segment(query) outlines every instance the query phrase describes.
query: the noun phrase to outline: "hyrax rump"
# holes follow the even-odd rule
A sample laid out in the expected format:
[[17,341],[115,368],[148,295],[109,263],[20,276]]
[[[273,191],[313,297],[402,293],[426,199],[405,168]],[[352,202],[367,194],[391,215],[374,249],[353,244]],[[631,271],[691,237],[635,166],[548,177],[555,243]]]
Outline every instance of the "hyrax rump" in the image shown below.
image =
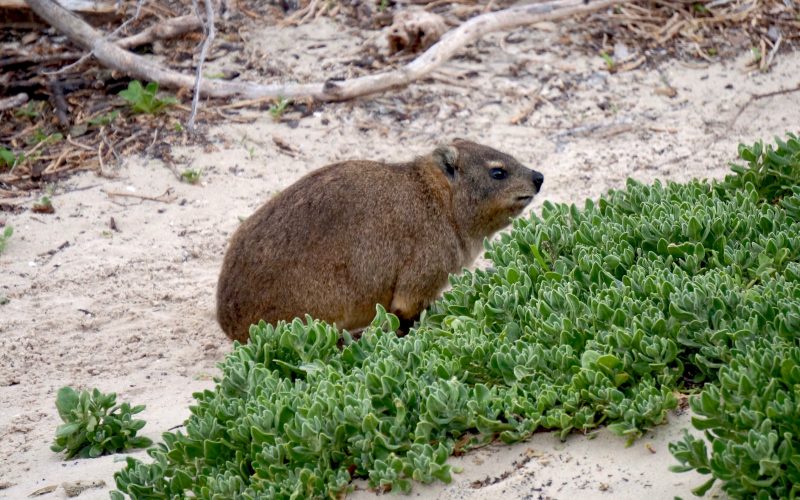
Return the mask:
[[371,161],[344,161],[313,171],[271,199],[240,225],[230,242],[220,274],[217,293],[217,317],[222,328],[230,338],[246,343],[250,325],[262,319],[271,324],[308,314],[349,330],[367,326],[374,317],[376,303],[398,316],[407,325],[416,318],[447,284],[448,274],[458,272],[470,264],[480,251],[484,239],[509,224],[511,217],[517,216],[541,189],[543,174],[525,167],[506,153],[465,140],[457,140],[411,162],[389,164]]

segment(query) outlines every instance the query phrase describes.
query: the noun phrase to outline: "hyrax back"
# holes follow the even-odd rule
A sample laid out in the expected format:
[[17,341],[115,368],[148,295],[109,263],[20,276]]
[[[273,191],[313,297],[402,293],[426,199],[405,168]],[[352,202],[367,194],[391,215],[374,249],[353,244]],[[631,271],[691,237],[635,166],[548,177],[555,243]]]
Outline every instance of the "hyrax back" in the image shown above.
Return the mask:
[[271,324],[308,314],[348,330],[368,326],[379,303],[407,323],[417,317],[447,283],[448,274],[458,272],[476,257],[484,239],[505,226],[528,205],[543,183],[543,174],[524,167],[511,156],[485,146],[461,139],[407,163],[390,164],[368,161],[346,161],[321,168],[305,176],[262,206],[239,227],[231,239],[222,267],[217,292],[217,318],[228,337],[246,342],[250,325],[262,319]]

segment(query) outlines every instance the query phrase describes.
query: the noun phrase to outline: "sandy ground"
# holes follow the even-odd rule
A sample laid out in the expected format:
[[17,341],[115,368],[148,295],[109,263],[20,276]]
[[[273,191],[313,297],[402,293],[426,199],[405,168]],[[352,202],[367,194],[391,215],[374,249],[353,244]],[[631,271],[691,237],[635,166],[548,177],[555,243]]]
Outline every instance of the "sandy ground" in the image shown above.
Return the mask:
[[[749,54],[708,65],[666,61],[655,67],[609,75],[602,59],[559,44],[559,28],[548,25],[488,37],[415,87],[355,102],[323,106],[307,117],[291,112],[278,124],[266,112],[244,111],[238,117],[251,123],[227,123],[208,130],[211,146],[173,147],[178,169],[201,169],[201,184],[182,184],[161,161],[139,157],[124,158],[109,180],[86,172],[53,185],[54,214],[1,214],[16,231],[0,261],[0,295],[9,301],[0,307],[0,489],[1,498],[23,498],[44,487],[58,486],[43,498],[65,497],[62,481],[97,481],[106,485],[83,492],[81,498],[106,498],[124,455],[66,462],[48,449],[59,421],[54,405],[55,393],[63,385],[117,392],[120,399],[146,405],[144,434],[158,441],[161,433],[184,422],[193,392],[212,387],[217,364],[231,348],[214,319],[214,290],[227,240],[241,218],[308,171],[344,158],[407,159],[453,137],[467,137],[509,152],[545,174],[544,190],[532,209],[537,211],[544,200],[577,203],[623,185],[628,176],[643,180],[724,176],[740,141],[769,140],[787,130],[798,131],[799,92],[753,102],[734,124],[729,123],[750,95],[796,86],[800,54],[781,53],[769,73],[745,72]],[[512,447],[492,446],[452,460],[466,469],[451,485],[416,486],[413,495],[429,498],[686,498],[702,478],[667,472],[673,460],[666,447],[688,423],[688,415],[672,416],[669,425],[658,428],[628,449],[620,439],[601,431],[596,440],[574,435],[563,443],[549,433]],[[345,62],[360,56],[360,35],[323,19],[276,35],[270,28],[249,29],[253,54],[284,72],[285,79],[309,80],[332,74],[347,76]],[[166,203],[108,196],[107,191],[157,196],[170,188],[176,200]],[[292,155],[275,146],[274,136],[294,147]],[[236,67],[236,60],[223,58],[213,63],[220,68]],[[677,92],[673,98],[661,93],[668,84]],[[249,76],[267,71],[255,65]],[[360,489],[353,497],[372,496]],[[537,92],[543,99],[533,111]],[[526,110],[528,118],[512,124]],[[112,217],[119,231],[108,228]]]

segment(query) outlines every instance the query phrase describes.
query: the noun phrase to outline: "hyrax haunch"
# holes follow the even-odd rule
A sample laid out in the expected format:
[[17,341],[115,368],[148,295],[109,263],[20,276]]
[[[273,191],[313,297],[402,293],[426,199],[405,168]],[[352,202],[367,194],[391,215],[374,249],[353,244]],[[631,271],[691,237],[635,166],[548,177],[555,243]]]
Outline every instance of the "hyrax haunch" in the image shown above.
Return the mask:
[[448,274],[458,272],[470,264],[481,250],[483,240],[505,226],[529,204],[543,183],[543,174],[527,168],[505,153],[465,140],[456,140],[408,163],[384,163],[369,161],[345,161],[314,170],[270,200],[239,226],[231,240],[222,266],[217,293],[217,318],[226,335],[246,343],[250,325],[262,319],[271,324],[308,314],[349,330],[367,326],[374,317],[376,303],[398,316],[406,325],[413,321],[447,284]]

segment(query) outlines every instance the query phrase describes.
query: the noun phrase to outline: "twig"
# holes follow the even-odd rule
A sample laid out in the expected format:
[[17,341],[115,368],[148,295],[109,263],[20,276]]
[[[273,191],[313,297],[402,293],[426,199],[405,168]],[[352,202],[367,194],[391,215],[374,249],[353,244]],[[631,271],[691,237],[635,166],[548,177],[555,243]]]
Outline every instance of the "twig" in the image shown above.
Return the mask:
[[98,159],[99,163],[99,171],[98,173],[101,177],[105,175],[105,167],[104,163],[103,158],[102,148],[104,144],[101,140],[98,145],[97,152]]
[[0,111],[11,109],[18,107],[28,102],[29,98],[28,94],[24,93],[20,93],[14,96],[0,99]]
[[254,116],[242,116],[238,114],[228,114],[218,107],[214,107],[212,111],[218,116],[223,119],[229,121],[237,123],[252,123],[256,120],[263,115],[259,114]]
[[512,125],[516,125],[527,120],[528,118],[544,100],[541,95],[544,88],[547,83],[545,80],[531,97],[531,103],[516,115],[509,120]]
[[109,191],[102,191],[110,197],[121,197],[134,198],[142,200],[165,203],[169,204],[177,199],[173,192],[173,188],[170,187],[162,194],[158,196],[153,196],[141,195],[133,193]]
[[216,109],[221,110],[233,109],[252,106],[274,101],[274,98],[270,97],[259,97],[261,98],[250,99],[236,102],[215,107]]
[[159,130],[160,129],[156,128],[154,130],[153,137],[151,143],[148,147],[147,149],[152,149],[157,141]]
[[761,56],[760,60],[759,69],[761,72],[765,72],[767,67],[766,62],[767,64],[767,59],[766,44],[763,36],[760,42],[760,52]]
[[120,39],[115,42],[118,46],[125,48],[131,48],[147,44],[159,39],[173,38],[195,30],[203,26],[202,20],[197,16],[193,15],[188,15],[175,18],[172,18],[156,24],[146,29],[139,33]]
[[65,159],[71,152],[68,148],[64,148],[59,156],[49,165],[42,171],[42,176],[47,175],[59,171],[59,168],[58,168]]
[[78,148],[89,151],[94,152],[94,148],[90,146],[81,143],[71,138],[71,136],[67,135],[66,140],[68,143]]
[[[203,29],[205,36],[201,46],[200,54],[197,66],[196,78],[190,116],[187,124],[187,128],[191,133],[195,133],[195,121],[201,90],[200,86],[202,79],[202,69],[208,50],[215,36],[214,15],[214,9],[211,0],[205,0],[204,4],[206,12],[206,21],[203,25]],[[196,14],[199,20],[200,16],[197,0],[191,0]]]
[[142,7],[145,0],[138,0],[137,3],[136,9],[133,16],[127,20],[108,35],[108,39],[112,39],[129,25],[138,19],[141,13]]
[[782,35],[779,33],[776,41],[770,52],[765,65],[765,70],[769,68],[773,62],[774,58],[778,51],[782,41]]
[[27,64],[44,64],[67,60],[72,60],[80,58],[83,54],[74,52],[63,52],[65,53],[51,54],[28,54],[12,57],[8,57],[0,60],[0,68],[5,68],[11,66]]
[[653,132],[667,133],[674,134],[678,132],[678,129],[669,127],[661,127],[649,126],[645,128]]
[[595,137],[605,138],[632,130],[633,126],[631,119],[626,118],[608,123],[603,123],[584,125],[568,129],[555,135],[554,138],[558,139],[569,136],[578,137],[597,136]]
[[129,143],[137,140],[148,131],[145,129],[141,129],[117,143],[117,147],[121,148]]
[[108,139],[105,133],[105,127],[101,127],[99,134],[101,141],[104,142],[116,159],[117,161],[117,166],[121,165],[122,161],[120,156],[114,147]]
[[780,90],[761,94],[753,94],[740,108],[736,114],[731,120],[728,125],[729,128],[732,127],[748,106],[755,101],[775,96],[788,94],[800,91],[800,83],[794,88]]
[[275,145],[282,151],[288,155],[295,158],[297,157],[297,151],[284,139],[276,135],[273,135],[272,139]]
[[[127,20],[108,35],[107,38],[111,39],[118,33],[139,17],[144,0],[138,0],[136,9],[133,17]],[[51,75],[63,73],[68,71],[73,68],[78,66],[88,59],[93,55],[93,50],[90,50],[90,52],[82,56],[76,61],[53,72],[45,72],[45,74]],[[34,7],[29,3],[30,8],[35,11]]]
[[640,55],[639,57],[633,60],[627,62],[617,67],[617,71],[618,73],[630,71],[637,68],[646,62],[646,58],[644,55]]
[[279,24],[284,27],[287,26],[298,25],[303,23],[315,15],[319,1],[320,0],[312,0],[306,7],[298,10]]
[[33,147],[24,153],[24,157],[26,158],[30,158],[36,151],[44,146],[50,142],[49,140],[45,139],[38,141]]
[[[306,84],[264,84],[206,79],[201,82],[200,89],[208,97],[228,97],[236,95],[246,98],[266,97],[296,99],[311,97],[320,101],[342,101],[407,85],[428,75],[466,45],[489,33],[547,21],[553,21],[590,13],[630,2],[630,0],[596,0],[587,4],[582,0],[554,0],[543,3],[517,5],[507,9],[477,16],[448,32],[434,45],[412,62],[394,70],[343,81],[329,81]],[[158,82],[164,88],[193,88],[195,81],[191,76],[167,69],[142,56],[127,51],[104,39],[99,32],[52,0],[26,0],[36,14],[80,46],[90,50],[102,65],[121,71],[134,78]]]

